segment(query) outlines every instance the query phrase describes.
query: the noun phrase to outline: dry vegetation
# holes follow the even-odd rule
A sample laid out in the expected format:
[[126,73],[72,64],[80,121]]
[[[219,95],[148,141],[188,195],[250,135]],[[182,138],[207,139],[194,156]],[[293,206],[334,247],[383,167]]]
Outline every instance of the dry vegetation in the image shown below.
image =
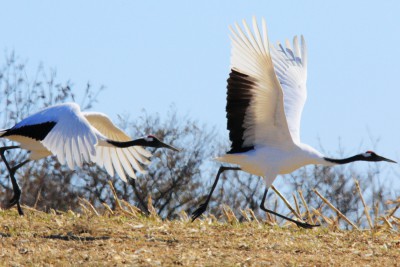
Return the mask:
[[[147,175],[139,175],[135,185],[124,183],[117,177],[110,177],[103,169],[87,163],[78,172],[72,171],[50,158],[28,164],[18,171],[26,216],[19,217],[15,209],[0,211],[0,266],[79,266],[125,265],[134,266],[223,266],[294,265],[299,266],[322,265],[396,265],[400,254],[399,216],[400,200],[392,183],[398,175],[391,179],[381,174],[380,164],[371,165],[363,172],[346,167],[329,168],[318,166],[304,168],[289,176],[280,188],[293,189],[294,195],[285,194],[289,201],[276,189],[268,195],[276,198],[268,201],[271,209],[300,220],[304,219],[311,223],[319,223],[323,226],[310,230],[299,229],[291,223],[283,223],[259,210],[258,206],[264,187],[262,179],[239,172],[231,172],[222,178],[207,210],[211,215],[191,223],[188,215],[205,199],[217,167],[207,160],[220,151],[226,151],[226,143],[219,141],[213,129],[187,118],[180,118],[173,108],[165,118],[144,112],[136,121],[122,115],[118,124],[132,136],[141,136],[150,133],[177,147],[186,147],[179,154],[156,150]],[[11,53],[0,68],[0,128],[6,128],[40,108],[57,103],[77,100],[71,82],[59,83],[53,70],[49,74],[40,66],[32,79],[26,72],[24,62]],[[12,195],[12,190],[4,164],[0,161],[0,206],[5,208]],[[101,89],[95,90],[88,84],[80,104],[83,109],[91,109]],[[27,158],[27,151],[15,150],[6,154],[13,166]],[[150,210],[146,216],[136,206]],[[0,145],[10,145],[4,139]],[[227,205],[221,209],[221,202]]]
[[324,265],[374,265],[389,266],[396,265],[400,256],[400,235],[394,228],[385,223],[368,230],[341,230],[333,223],[327,226],[308,230],[298,228],[291,224],[277,226],[271,217],[262,222],[256,218],[250,210],[243,211],[247,220],[239,222],[230,208],[224,207],[224,216],[218,220],[212,216],[191,223],[187,214],[182,213],[179,220],[161,220],[149,202],[150,216],[145,216],[135,207],[122,200],[116,199],[116,209],[112,210],[106,203],[103,211],[96,210],[88,201],[81,199],[81,213],[52,211],[47,213],[24,206],[27,216],[19,217],[15,209],[0,211],[0,265],[9,266],[57,266],[74,265],[97,266],[108,265],[119,266],[123,265],[146,266],[246,266],[273,265],[297,266]]

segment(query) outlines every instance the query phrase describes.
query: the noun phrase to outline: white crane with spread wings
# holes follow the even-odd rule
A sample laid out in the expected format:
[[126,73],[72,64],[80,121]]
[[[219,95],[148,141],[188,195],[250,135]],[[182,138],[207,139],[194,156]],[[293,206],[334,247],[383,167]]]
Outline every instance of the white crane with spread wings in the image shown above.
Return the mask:
[[[19,143],[19,146],[9,146],[0,148],[0,154],[10,174],[14,195],[10,202],[10,206],[17,205],[19,214],[23,214],[19,203],[21,191],[14,176],[16,170],[31,160],[37,160],[55,154],[62,165],[66,163],[72,170],[76,166],[81,167],[83,162],[93,162],[106,169],[109,175],[113,176],[115,171],[123,181],[127,182],[126,174],[132,178],[136,178],[135,171],[146,173],[141,164],[146,165],[150,163],[149,158],[153,155],[141,146],[158,148],[162,147],[178,151],[172,146],[164,143],[152,135],[133,140],[123,131],[114,125],[105,114],[93,112],[82,112],[76,103],[65,103],[48,107],[24,119],[9,129],[0,130],[0,136]],[[21,148],[30,151],[29,159],[11,168],[5,157],[4,151],[16,148]]]
[[285,47],[281,44],[274,46],[270,44],[268,39],[266,23],[262,19],[262,31],[260,32],[255,18],[253,18],[253,33],[247,23],[243,21],[244,30],[236,23],[235,30],[231,28],[232,35],[231,72],[228,79],[226,112],[231,148],[226,154],[216,158],[219,162],[237,165],[239,167],[221,166],[219,170],[214,183],[206,201],[192,213],[192,220],[198,218],[206,209],[219,178],[220,174],[226,170],[241,170],[264,178],[266,187],[260,207],[263,210],[293,222],[299,226],[309,228],[315,226],[297,221],[265,208],[264,204],[268,189],[279,174],[286,174],[308,164],[321,164],[329,166],[357,161],[382,161],[395,162],[369,151],[344,159],[334,159],[326,157],[315,149],[300,141],[300,123],[302,111],[307,95],[306,87],[307,71],[307,51],[305,41],[301,36],[301,46],[296,36],[293,41],[293,49],[287,40]]

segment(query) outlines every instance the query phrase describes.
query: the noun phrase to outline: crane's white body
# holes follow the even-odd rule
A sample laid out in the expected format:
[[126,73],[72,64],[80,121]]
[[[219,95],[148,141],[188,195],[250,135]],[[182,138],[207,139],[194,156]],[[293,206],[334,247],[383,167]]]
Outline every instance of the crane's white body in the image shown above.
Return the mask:
[[[243,121],[243,145],[254,148],[241,153],[229,153],[216,158],[218,161],[233,164],[239,165],[242,170],[252,174],[264,177],[267,187],[271,185],[278,174],[286,174],[308,164],[315,164],[334,165],[325,160],[323,155],[315,149],[306,144],[302,144],[300,140],[300,123],[302,110],[307,97],[306,85],[307,73],[307,52],[303,36],[301,47],[296,36],[293,40],[293,50],[287,40],[285,48],[280,43],[275,47],[269,44],[265,22],[263,19],[262,32],[258,31],[258,25],[253,17],[253,33],[249,28],[244,20],[243,23],[245,32],[236,23],[236,31],[231,28],[232,34],[232,44],[231,69],[246,76],[246,80],[252,85],[249,91],[251,93],[250,102]],[[243,90],[239,87],[231,89],[227,90]],[[246,95],[244,99],[250,98]]]
[[[15,125],[12,129],[21,129],[35,125],[38,126],[48,123],[55,123],[54,127],[46,134],[44,140],[39,140],[21,135],[7,135],[5,138],[19,143],[21,148],[31,151],[29,158],[32,160],[37,160],[52,155],[56,155],[61,164],[66,164],[72,169],[76,166],[81,166],[83,162],[96,162],[100,167],[104,167],[112,177],[115,169],[121,179],[126,181],[126,172],[131,178],[136,178],[134,170],[145,173],[145,171],[139,162],[146,165],[150,163],[148,159],[152,154],[140,146],[121,148],[116,147],[105,141],[109,139],[116,141],[128,141],[132,139],[119,128],[115,126],[105,114],[92,112],[81,112],[80,107],[74,103],[65,103],[46,108],[24,119]],[[5,132],[0,130],[0,136]]]
[[283,150],[278,148],[265,146],[259,147],[244,153],[228,154],[216,158],[218,161],[233,164],[239,165],[243,171],[259,176],[263,177],[268,187],[272,184],[278,174],[287,174],[292,172],[299,168],[309,164],[317,164],[334,165],[323,160],[323,155],[316,150],[309,146],[304,144],[294,145],[291,149]]

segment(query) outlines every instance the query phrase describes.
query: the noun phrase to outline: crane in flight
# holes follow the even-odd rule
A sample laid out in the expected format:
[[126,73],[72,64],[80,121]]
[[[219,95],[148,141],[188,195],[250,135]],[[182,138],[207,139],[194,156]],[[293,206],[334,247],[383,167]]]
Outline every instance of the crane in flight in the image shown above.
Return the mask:
[[329,158],[310,146],[300,142],[300,123],[302,111],[307,97],[306,85],[307,73],[307,49],[303,36],[301,36],[301,46],[296,35],[293,41],[293,48],[288,40],[285,46],[279,43],[275,46],[269,43],[266,24],[263,18],[262,23],[262,31],[260,32],[255,17],[252,18],[253,32],[243,19],[244,30],[236,23],[235,30],[231,27],[231,39],[232,43],[231,60],[231,71],[228,79],[226,113],[231,149],[225,154],[215,159],[221,162],[237,166],[221,166],[206,201],[197,208],[192,214],[192,221],[199,217],[206,209],[221,174],[227,170],[244,171],[264,178],[266,186],[260,206],[262,210],[295,223],[298,227],[309,228],[318,226],[294,220],[266,208],[265,203],[268,189],[279,174],[288,174],[303,166],[311,164],[319,164],[330,166],[358,161],[364,161],[375,162],[379,161],[396,162],[378,155],[371,150],[348,158],[340,159]]
[[[54,154],[61,164],[67,164],[70,169],[82,166],[82,162],[93,162],[100,166],[105,168],[110,176],[114,176],[114,170],[123,181],[127,182],[126,174],[132,178],[136,179],[135,170],[142,173],[146,172],[142,165],[149,165],[152,154],[142,147],[166,148],[178,151],[178,149],[161,141],[152,135],[133,140],[123,131],[116,126],[112,122],[105,114],[96,112],[82,112],[76,103],[64,103],[48,107],[22,120],[14,126],[8,129],[0,130],[0,137],[19,143],[19,146],[6,146],[0,148],[0,154],[9,172],[14,194],[10,202],[10,207],[17,204],[18,214],[24,215],[20,205],[21,190],[14,176],[16,170],[31,160],[38,160]],[[5,156],[6,150],[21,148],[30,151],[28,159],[12,167],[8,162]]]

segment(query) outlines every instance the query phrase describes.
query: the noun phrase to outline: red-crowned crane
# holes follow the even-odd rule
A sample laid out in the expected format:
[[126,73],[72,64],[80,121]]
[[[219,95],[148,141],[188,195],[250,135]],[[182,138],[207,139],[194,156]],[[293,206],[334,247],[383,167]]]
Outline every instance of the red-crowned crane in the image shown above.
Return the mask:
[[[142,147],[166,148],[179,151],[172,146],[164,143],[152,135],[133,140],[124,132],[113,124],[111,120],[104,114],[95,112],[82,112],[76,103],[65,103],[48,107],[24,119],[11,128],[0,130],[0,136],[19,143],[19,146],[8,146],[0,148],[0,154],[9,172],[13,188],[14,195],[10,202],[10,206],[17,205],[19,214],[24,215],[19,203],[21,190],[14,176],[16,170],[31,160],[37,160],[52,155],[56,156],[61,164],[67,164],[71,170],[76,166],[81,166],[83,162],[93,162],[106,169],[109,175],[113,176],[115,171],[123,181],[127,182],[126,174],[134,179],[136,178],[134,169],[144,174],[146,172],[140,164],[149,165],[152,154]],[[20,148],[30,151],[29,159],[11,168],[5,157],[4,151],[16,148]]]
[[227,170],[241,170],[259,176],[263,176],[266,186],[260,207],[264,211],[296,223],[299,227],[309,228],[316,226],[294,220],[270,210],[265,207],[265,202],[268,189],[279,174],[288,174],[301,167],[310,164],[320,164],[329,166],[357,161],[365,161],[374,162],[381,161],[396,162],[369,151],[344,159],[334,159],[326,157],[311,146],[300,142],[300,125],[301,115],[306,98],[307,60],[307,51],[305,41],[301,35],[301,46],[296,35],[293,41],[293,49],[287,40],[286,47],[279,43],[275,46],[270,45],[267,35],[266,23],[262,19],[262,32],[260,32],[255,18],[253,16],[253,33],[243,20],[244,32],[239,25],[235,24],[236,31],[231,27],[232,36],[231,71],[228,79],[226,112],[231,148],[226,154],[216,158],[219,162],[237,165],[237,167],[225,166],[220,167],[210,193],[204,203],[191,214],[193,221],[205,211],[221,174]]

